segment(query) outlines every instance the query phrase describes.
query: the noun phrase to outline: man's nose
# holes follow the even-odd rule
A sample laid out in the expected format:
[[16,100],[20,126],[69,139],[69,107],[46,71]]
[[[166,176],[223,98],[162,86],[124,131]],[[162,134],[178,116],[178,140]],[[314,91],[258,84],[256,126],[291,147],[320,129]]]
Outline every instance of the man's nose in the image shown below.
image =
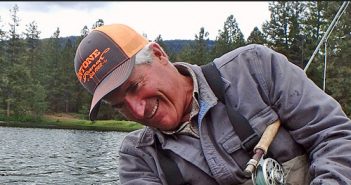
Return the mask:
[[127,105],[129,110],[134,117],[138,119],[142,119],[144,116],[144,114],[146,102],[143,100],[134,95],[126,95],[125,97],[125,101]]

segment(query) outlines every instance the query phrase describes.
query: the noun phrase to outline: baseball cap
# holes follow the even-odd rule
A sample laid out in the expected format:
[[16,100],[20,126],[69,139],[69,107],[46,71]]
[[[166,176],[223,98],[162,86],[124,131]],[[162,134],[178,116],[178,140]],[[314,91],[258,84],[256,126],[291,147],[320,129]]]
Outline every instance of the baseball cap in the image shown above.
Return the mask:
[[80,43],[77,49],[74,61],[75,72],[78,79],[83,86],[93,95],[89,115],[90,120],[95,120],[97,116],[102,98],[109,93],[124,83],[130,75],[133,69],[135,62],[135,55],[148,43],[147,39],[128,26],[121,24],[112,24],[110,25],[103,25],[91,31]]

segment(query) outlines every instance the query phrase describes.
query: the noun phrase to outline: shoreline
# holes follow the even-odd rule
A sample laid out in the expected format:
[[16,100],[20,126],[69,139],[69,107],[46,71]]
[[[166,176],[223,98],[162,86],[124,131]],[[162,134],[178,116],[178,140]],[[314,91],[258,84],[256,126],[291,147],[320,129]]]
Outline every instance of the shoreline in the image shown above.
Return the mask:
[[91,122],[93,121],[69,117],[62,116],[56,117],[44,116],[42,120],[37,122],[28,122],[14,121],[0,120],[0,126],[7,127],[11,127],[34,128],[58,129],[90,130],[97,131],[109,131],[130,132],[139,129],[143,128],[144,126],[138,123],[130,121],[126,121],[120,120],[122,121],[112,120],[102,120]]

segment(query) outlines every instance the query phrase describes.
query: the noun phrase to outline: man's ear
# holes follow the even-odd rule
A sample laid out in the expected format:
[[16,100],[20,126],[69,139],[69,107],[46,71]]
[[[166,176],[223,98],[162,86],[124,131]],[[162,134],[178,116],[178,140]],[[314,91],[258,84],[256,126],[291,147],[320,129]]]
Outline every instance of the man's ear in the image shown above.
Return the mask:
[[162,48],[158,43],[154,43],[149,47],[152,47],[153,52],[154,56],[160,59],[161,61],[162,57],[163,57],[167,59],[168,62],[168,56]]

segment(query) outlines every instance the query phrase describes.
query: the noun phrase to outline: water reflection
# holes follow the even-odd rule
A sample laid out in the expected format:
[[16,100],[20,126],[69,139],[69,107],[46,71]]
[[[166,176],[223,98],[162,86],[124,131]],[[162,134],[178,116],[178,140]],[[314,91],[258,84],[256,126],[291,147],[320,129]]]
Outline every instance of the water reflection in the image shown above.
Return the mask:
[[88,131],[70,130],[48,129],[18,128],[0,127],[0,184],[119,184],[118,171],[118,149],[122,140],[126,133],[116,132],[104,132]]

